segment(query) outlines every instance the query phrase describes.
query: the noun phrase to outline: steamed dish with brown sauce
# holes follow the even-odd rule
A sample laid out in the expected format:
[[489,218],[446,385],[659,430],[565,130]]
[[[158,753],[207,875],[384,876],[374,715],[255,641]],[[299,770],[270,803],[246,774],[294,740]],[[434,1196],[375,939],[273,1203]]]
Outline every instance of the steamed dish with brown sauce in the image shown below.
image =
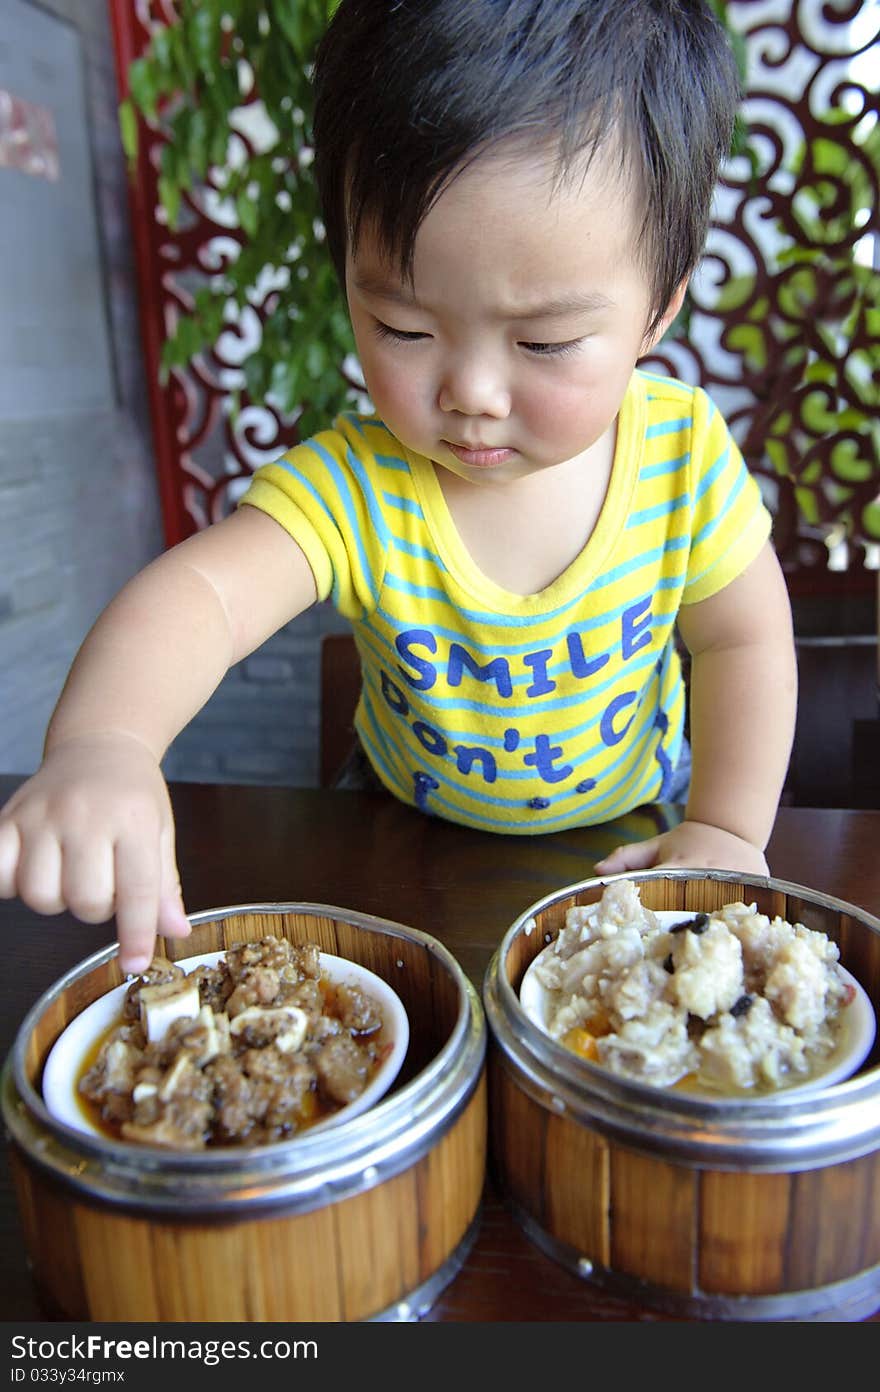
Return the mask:
[[688,1077],[721,1093],[774,1090],[811,1075],[835,1049],[840,1035],[841,1014],[855,993],[838,966],[839,949],[825,934],[756,912],[755,904],[732,903],[710,913],[681,914],[674,923],[664,924],[641,902],[636,884],[627,880],[609,883],[598,904],[570,908],[559,936],[535,964],[534,971],[549,994],[546,1025],[553,1038],[620,1075],[646,1083],[668,1086]]
[[126,993],[122,1022],[111,1031],[79,1083],[79,1093],[95,1107],[102,1128],[123,1139],[158,1146],[192,1150],[213,1146],[257,1145],[285,1140],[358,1098],[381,1062],[384,1048],[378,1041],[383,1021],[380,1005],[358,986],[331,983],[322,976],[318,945],[294,946],[285,939],[267,937],[258,942],[235,944],[215,966],[199,965],[188,974],[171,962],[157,957]]

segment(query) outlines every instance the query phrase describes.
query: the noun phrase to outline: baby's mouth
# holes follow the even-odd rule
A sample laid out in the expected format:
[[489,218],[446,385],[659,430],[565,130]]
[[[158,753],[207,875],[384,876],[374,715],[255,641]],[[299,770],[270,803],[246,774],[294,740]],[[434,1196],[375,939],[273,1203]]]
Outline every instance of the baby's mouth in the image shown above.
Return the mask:
[[481,445],[473,447],[458,445],[450,441],[444,441],[448,449],[462,462],[471,466],[487,468],[502,464],[512,457],[515,451],[507,447],[498,447]]

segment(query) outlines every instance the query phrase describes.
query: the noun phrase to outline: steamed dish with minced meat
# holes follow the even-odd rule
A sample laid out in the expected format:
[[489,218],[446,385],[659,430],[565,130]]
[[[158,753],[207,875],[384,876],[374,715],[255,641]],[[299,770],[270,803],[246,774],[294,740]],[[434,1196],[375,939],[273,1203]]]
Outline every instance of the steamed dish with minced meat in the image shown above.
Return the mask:
[[809,1076],[829,1057],[839,1041],[842,1012],[854,996],[838,965],[839,949],[825,934],[757,912],[755,904],[731,903],[708,914],[681,914],[676,923],[664,924],[641,902],[636,884],[626,879],[607,885],[598,904],[569,908],[563,930],[533,968],[551,999],[545,1024],[553,1038],[620,1075],[646,1083],[668,1086],[688,1077],[719,1092],[773,1090]]
[[126,992],[123,1017],[102,1042],[98,1056],[79,1082],[79,1094],[90,1104],[102,1129],[123,1140],[194,1151],[212,1146],[256,1145],[285,1140],[356,1099],[368,1084],[389,1046],[378,1043],[383,1021],[380,1004],[358,986],[330,983],[322,974],[318,945],[294,946],[285,939],[267,937],[258,942],[235,944],[215,966],[199,965],[188,974],[167,959],[157,958]]

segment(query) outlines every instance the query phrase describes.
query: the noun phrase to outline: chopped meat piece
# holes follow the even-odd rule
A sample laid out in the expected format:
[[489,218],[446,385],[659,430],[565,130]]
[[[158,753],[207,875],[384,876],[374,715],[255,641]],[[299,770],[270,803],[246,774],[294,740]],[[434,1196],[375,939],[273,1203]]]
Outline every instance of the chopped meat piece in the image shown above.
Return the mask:
[[282,938],[264,938],[260,942],[238,944],[227,949],[226,960],[232,978],[237,981],[243,978],[250,968],[270,968],[278,974],[291,965],[293,948],[289,942]]
[[260,966],[249,970],[234,988],[226,1003],[227,1012],[231,1019],[243,1011],[253,1007],[271,1005],[276,999],[282,984],[279,972],[269,967]]
[[381,1015],[374,1000],[358,987],[342,984],[336,988],[336,1000],[340,1021],[345,1028],[357,1033],[370,1033],[380,1028],[382,1021]]
[[184,1149],[203,1149],[209,1128],[212,1110],[212,1085],[204,1072],[196,1066],[189,1055],[180,1053],[156,1090],[144,1089],[135,1105],[133,1120],[122,1125],[123,1137],[162,1146]]
[[310,1032],[323,1013],[325,1004],[324,994],[318,981],[306,979],[295,984],[282,983],[276,1005],[293,1005],[304,1011],[309,1021]]
[[314,1056],[314,1064],[322,1091],[336,1102],[349,1103],[359,1096],[366,1084],[369,1066],[362,1053],[349,1035],[341,1034],[325,1042]]
[[199,965],[188,975],[198,987],[201,1004],[210,1006],[212,1010],[219,1012],[224,1010],[225,1004],[233,989],[233,984],[226,962],[222,960],[214,966]]
[[296,965],[298,972],[302,978],[317,980],[321,975],[320,950],[316,943],[308,943],[300,946],[292,946],[291,951],[292,959]]
[[301,1056],[279,1053],[275,1047],[247,1051],[241,1062],[252,1085],[254,1096],[259,1099],[261,1116],[264,1126],[279,1133],[296,1131],[302,1119],[303,1104],[307,1096],[316,1087],[316,1072]]
[[[99,1105],[104,1116],[109,1120],[116,1122],[127,1120],[133,1112],[132,1094],[136,1072],[142,1053],[143,1037],[140,1030],[130,1026],[122,1026],[104,1043],[94,1064],[80,1081],[80,1090],[83,1095]],[[141,1046],[131,1040],[133,1034]]]
[[219,1144],[228,1144],[235,1141],[240,1143],[248,1139],[258,1113],[258,1102],[254,1086],[242,1070],[239,1063],[230,1056],[223,1055],[214,1062],[205,1070],[213,1085],[216,1127]]

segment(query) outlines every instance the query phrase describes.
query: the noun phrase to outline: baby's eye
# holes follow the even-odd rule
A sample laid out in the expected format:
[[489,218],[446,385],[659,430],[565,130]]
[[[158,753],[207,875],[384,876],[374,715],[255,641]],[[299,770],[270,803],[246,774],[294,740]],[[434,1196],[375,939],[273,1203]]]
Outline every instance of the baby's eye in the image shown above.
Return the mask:
[[430,335],[420,332],[407,331],[399,330],[376,319],[374,325],[375,333],[381,338],[388,339],[394,342],[414,342],[429,338]]
[[554,356],[561,357],[574,351],[583,343],[583,337],[571,340],[555,343],[523,342],[519,345],[530,353],[537,356]]

